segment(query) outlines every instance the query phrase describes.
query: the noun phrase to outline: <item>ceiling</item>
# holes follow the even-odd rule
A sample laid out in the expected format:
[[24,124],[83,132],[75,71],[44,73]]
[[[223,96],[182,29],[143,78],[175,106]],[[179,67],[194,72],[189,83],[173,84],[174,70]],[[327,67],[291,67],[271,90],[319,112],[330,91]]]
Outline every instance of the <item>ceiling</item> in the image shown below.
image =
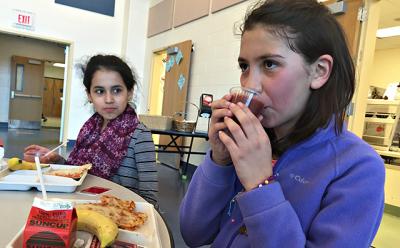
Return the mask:
[[[400,26],[400,0],[381,0],[381,11],[379,23],[379,28],[385,28],[395,26]],[[391,37],[378,39],[377,38],[376,46],[376,50],[396,48],[400,48],[400,36]]]

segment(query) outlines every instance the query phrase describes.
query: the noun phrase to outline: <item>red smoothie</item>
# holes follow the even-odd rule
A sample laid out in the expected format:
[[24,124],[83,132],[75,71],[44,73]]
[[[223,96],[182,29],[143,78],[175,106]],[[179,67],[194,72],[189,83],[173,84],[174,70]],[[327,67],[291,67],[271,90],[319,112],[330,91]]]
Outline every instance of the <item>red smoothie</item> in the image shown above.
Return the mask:
[[[248,107],[252,112],[255,116],[258,116],[261,112],[264,106],[264,104],[255,96],[253,96],[248,106]],[[242,102],[242,103],[246,104],[248,99],[249,95],[245,93],[237,93],[233,95],[232,98],[231,102],[234,103]]]

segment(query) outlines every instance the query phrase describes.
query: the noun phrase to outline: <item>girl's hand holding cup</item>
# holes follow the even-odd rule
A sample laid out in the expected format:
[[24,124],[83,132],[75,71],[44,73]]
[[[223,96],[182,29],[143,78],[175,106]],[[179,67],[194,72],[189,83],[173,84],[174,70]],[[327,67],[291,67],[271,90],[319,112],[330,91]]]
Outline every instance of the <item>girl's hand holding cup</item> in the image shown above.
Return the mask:
[[248,89],[241,87],[236,87],[231,89],[230,94],[232,104],[229,105],[229,109],[234,118],[224,118],[225,125],[229,131],[229,134],[225,132],[220,132],[219,137],[221,141],[229,152],[239,179],[244,187],[246,191],[250,190],[256,187],[266,179],[272,175],[272,152],[269,138],[260,122],[262,109],[264,109],[264,104],[259,98],[259,93],[254,90]]
[[211,148],[212,152],[211,157],[214,162],[220,165],[229,165],[232,161],[228,151],[224,144],[221,141],[219,137],[219,132],[223,130],[227,130],[227,127],[224,121],[224,116],[233,117],[232,113],[229,109],[230,102],[231,96],[226,94],[223,98],[212,102],[211,105],[212,113],[210,121],[209,135],[209,141]]
[[258,98],[261,92],[254,90],[238,86],[230,89],[230,94],[225,96],[221,99],[211,103],[212,114],[210,122],[209,136],[212,153],[212,157],[213,161],[220,165],[226,165],[232,162],[229,152],[225,146],[220,140],[218,132],[221,131],[227,132],[229,136],[230,135],[227,127],[224,121],[224,117],[230,117],[237,122],[238,122],[236,118],[229,109],[230,104],[233,103],[243,102],[247,106],[249,106],[252,111],[255,115],[259,115],[263,108],[263,104]]

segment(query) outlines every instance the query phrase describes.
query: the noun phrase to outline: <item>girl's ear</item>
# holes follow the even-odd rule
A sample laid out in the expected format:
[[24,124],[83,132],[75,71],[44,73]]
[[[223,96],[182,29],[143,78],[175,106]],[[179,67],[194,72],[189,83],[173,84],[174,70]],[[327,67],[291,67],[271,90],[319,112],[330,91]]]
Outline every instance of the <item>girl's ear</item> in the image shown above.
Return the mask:
[[128,91],[128,102],[131,102],[133,98],[133,88],[132,90]]
[[92,103],[92,101],[93,103],[92,98],[89,91],[86,90],[86,92],[88,99],[89,103]]
[[328,80],[330,76],[332,70],[333,64],[333,58],[329,55],[326,54],[321,56],[312,64],[312,79],[310,87],[313,89],[318,89],[322,87]]

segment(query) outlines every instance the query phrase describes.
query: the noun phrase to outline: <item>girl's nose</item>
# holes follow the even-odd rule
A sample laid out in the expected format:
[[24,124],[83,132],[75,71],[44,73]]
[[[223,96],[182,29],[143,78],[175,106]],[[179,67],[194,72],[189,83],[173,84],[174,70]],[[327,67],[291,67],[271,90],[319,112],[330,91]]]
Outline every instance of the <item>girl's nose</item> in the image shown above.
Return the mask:
[[248,88],[253,89],[257,91],[262,91],[261,72],[257,69],[251,69],[249,73],[249,76],[242,82],[242,86]]
[[107,92],[105,96],[105,99],[106,103],[112,103],[114,100],[113,95],[111,93]]

